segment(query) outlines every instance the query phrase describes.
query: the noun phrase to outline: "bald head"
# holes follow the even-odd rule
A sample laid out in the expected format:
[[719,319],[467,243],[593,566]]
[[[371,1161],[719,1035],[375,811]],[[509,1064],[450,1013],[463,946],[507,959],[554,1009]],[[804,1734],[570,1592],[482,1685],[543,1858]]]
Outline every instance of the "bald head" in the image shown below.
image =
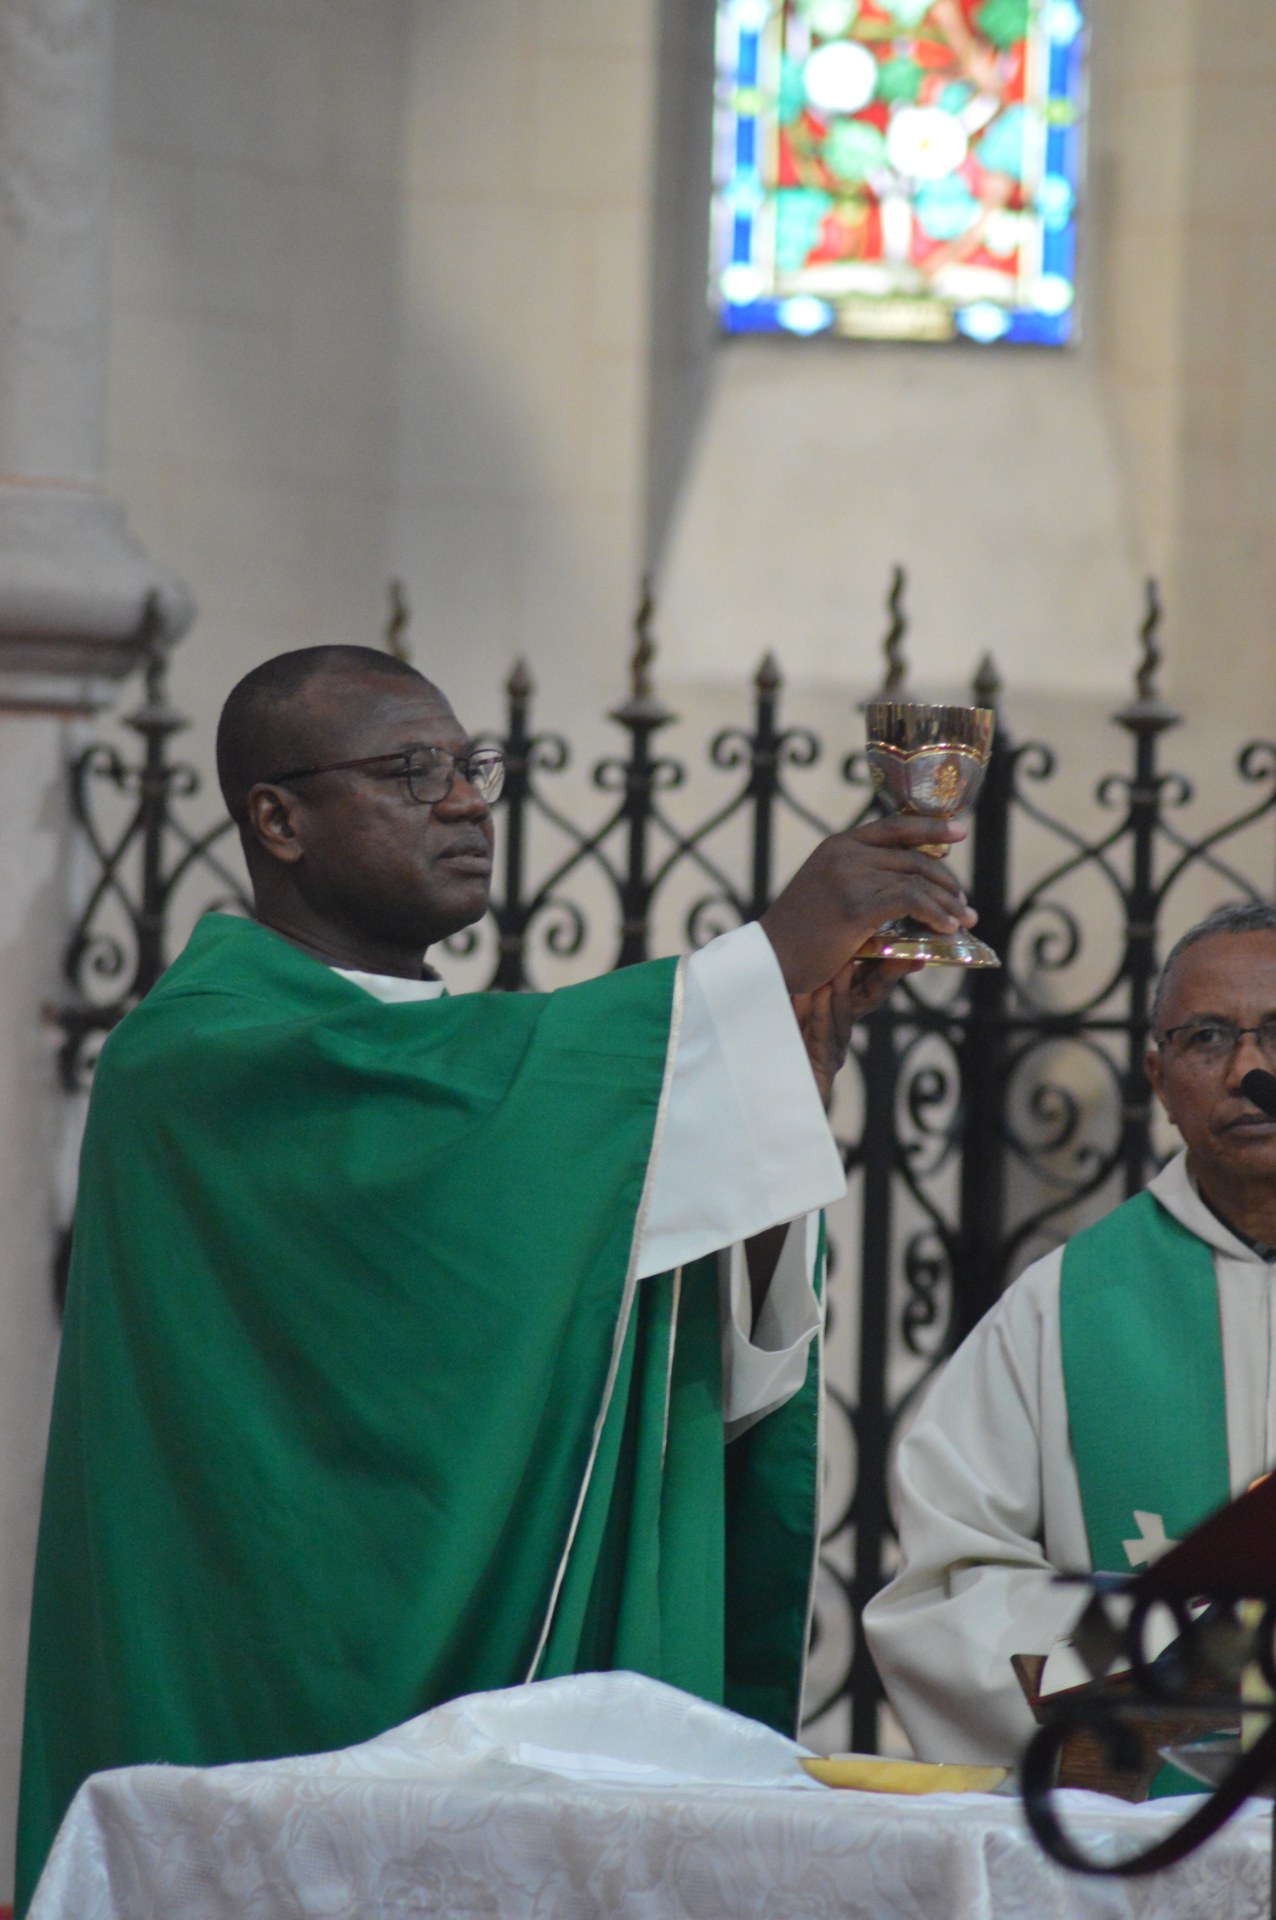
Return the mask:
[[343,756],[342,730],[357,709],[358,697],[407,683],[434,692],[431,684],[410,665],[374,648],[334,645],[305,648],[278,655],[255,668],[237,683],[225,702],[219,722],[216,746],[218,777],[227,809],[238,825],[245,826],[245,803],[253,786],[285,770]]

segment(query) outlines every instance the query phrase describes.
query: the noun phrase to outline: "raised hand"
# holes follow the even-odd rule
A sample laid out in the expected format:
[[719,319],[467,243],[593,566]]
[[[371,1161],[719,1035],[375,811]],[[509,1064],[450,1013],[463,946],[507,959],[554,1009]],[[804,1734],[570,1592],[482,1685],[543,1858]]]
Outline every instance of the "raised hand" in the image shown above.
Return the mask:
[[809,993],[794,995],[792,1003],[818,1089],[826,1107],[830,1104],[834,1077],[846,1059],[853,1024],[880,1004],[898,980],[922,967],[922,960],[870,960],[849,962],[832,980]]
[[[891,919],[907,914],[939,933],[973,926],[977,917],[945,863],[922,848],[963,840],[965,826],[920,816],[896,814],[830,836],[817,847],[760,920],[778,958],[790,995],[807,995],[835,980],[871,933]],[[881,986],[876,998],[880,999],[893,979]]]

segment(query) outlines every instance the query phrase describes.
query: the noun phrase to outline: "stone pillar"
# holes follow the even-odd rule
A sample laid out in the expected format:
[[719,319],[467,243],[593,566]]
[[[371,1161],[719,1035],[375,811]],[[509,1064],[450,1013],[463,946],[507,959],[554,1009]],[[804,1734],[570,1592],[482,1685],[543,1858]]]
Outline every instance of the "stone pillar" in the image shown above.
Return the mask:
[[105,703],[115,681],[135,663],[145,633],[177,639],[194,614],[183,583],[153,564],[128,529],[124,509],[103,491],[108,318],[111,0],[0,0],[0,1221],[0,1683],[0,1906],[10,1898],[27,1615],[57,1327],[52,1290],[58,1159],[68,1111],[55,1083],[52,1033],[41,1017],[42,1004],[59,999],[60,960],[69,921],[68,720]]
[[108,276],[112,0],[5,0],[0,9],[0,707],[75,710],[102,704],[108,684],[135,663],[145,604],[154,595],[166,637],[174,640],[191,622],[194,606],[185,585],[153,564],[128,529],[123,508],[103,492]]
[[50,1401],[58,1341],[53,1281],[57,1222],[55,1187],[67,1123],[67,1101],[56,1090],[54,1030],[40,1018],[43,1004],[59,999],[59,956],[66,939],[68,845],[64,769],[69,721],[0,710],[0,1620],[0,1910],[13,1898],[13,1858],[29,1605]]

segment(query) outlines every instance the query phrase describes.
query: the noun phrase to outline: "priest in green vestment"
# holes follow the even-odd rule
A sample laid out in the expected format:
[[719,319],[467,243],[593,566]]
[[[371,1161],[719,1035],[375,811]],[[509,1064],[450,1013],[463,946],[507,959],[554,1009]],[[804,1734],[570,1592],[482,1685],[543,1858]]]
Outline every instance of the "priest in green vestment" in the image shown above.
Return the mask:
[[793,1729],[808,1621],[817,1492],[818,1211],[843,1185],[823,1106],[850,1026],[902,970],[853,964],[866,934],[901,911],[947,930],[974,920],[954,879],[921,845],[958,835],[927,821],[887,820],[826,840],[764,917],[681,963],[655,962],[550,995],[446,997],[424,960],[428,947],[481,917],[487,902],[501,755],[470,740],[442,695],[409,667],[366,649],[312,648],[265,663],[233,690],[219,726],[218,769],[254,884],[255,919],[205,916],[178,961],[103,1047],[86,1132],[34,1589],[19,1836],[20,1911],[75,1788],[92,1770],[142,1762],[211,1764],[351,1745],[460,1693],[585,1669],[630,1667]]
[[1055,1571],[1135,1571],[1276,1463],[1276,1124],[1241,1089],[1252,1070],[1276,1071],[1276,906],[1247,904],[1222,908],[1187,932],[1166,960],[1152,1013],[1148,1078],[1185,1144],[1147,1189],[1025,1271],[970,1336],[933,1387],[898,1452],[894,1489],[903,1558],[896,1579],[866,1608],[865,1629],[891,1698],[919,1754],[928,1759],[1015,1762],[1035,1724],[1009,1662],[1014,1654],[1047,1655],[1046,1690],[1089,1678],[1068,1643],[1080,1604],[1075,1589],[1055,1583]]

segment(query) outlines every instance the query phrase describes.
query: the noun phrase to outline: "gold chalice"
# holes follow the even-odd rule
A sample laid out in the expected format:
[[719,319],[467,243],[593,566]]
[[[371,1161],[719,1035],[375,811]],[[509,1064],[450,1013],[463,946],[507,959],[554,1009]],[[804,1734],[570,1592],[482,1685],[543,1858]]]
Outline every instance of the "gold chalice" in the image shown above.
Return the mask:
[[[991,708],[883,701],[869,702],[866,711],[868,764],[879,797],[893,811],[946,820],[965,810],[977,796],[992,743],[995,715]],[[966,929],[941,935],[907,916],[883,926],[863,945],[857,958],[915,958],[932,964],[993,968],[1002,964],[991,948]],[[949,849],[935,845],[924,850],[942,857]]]

